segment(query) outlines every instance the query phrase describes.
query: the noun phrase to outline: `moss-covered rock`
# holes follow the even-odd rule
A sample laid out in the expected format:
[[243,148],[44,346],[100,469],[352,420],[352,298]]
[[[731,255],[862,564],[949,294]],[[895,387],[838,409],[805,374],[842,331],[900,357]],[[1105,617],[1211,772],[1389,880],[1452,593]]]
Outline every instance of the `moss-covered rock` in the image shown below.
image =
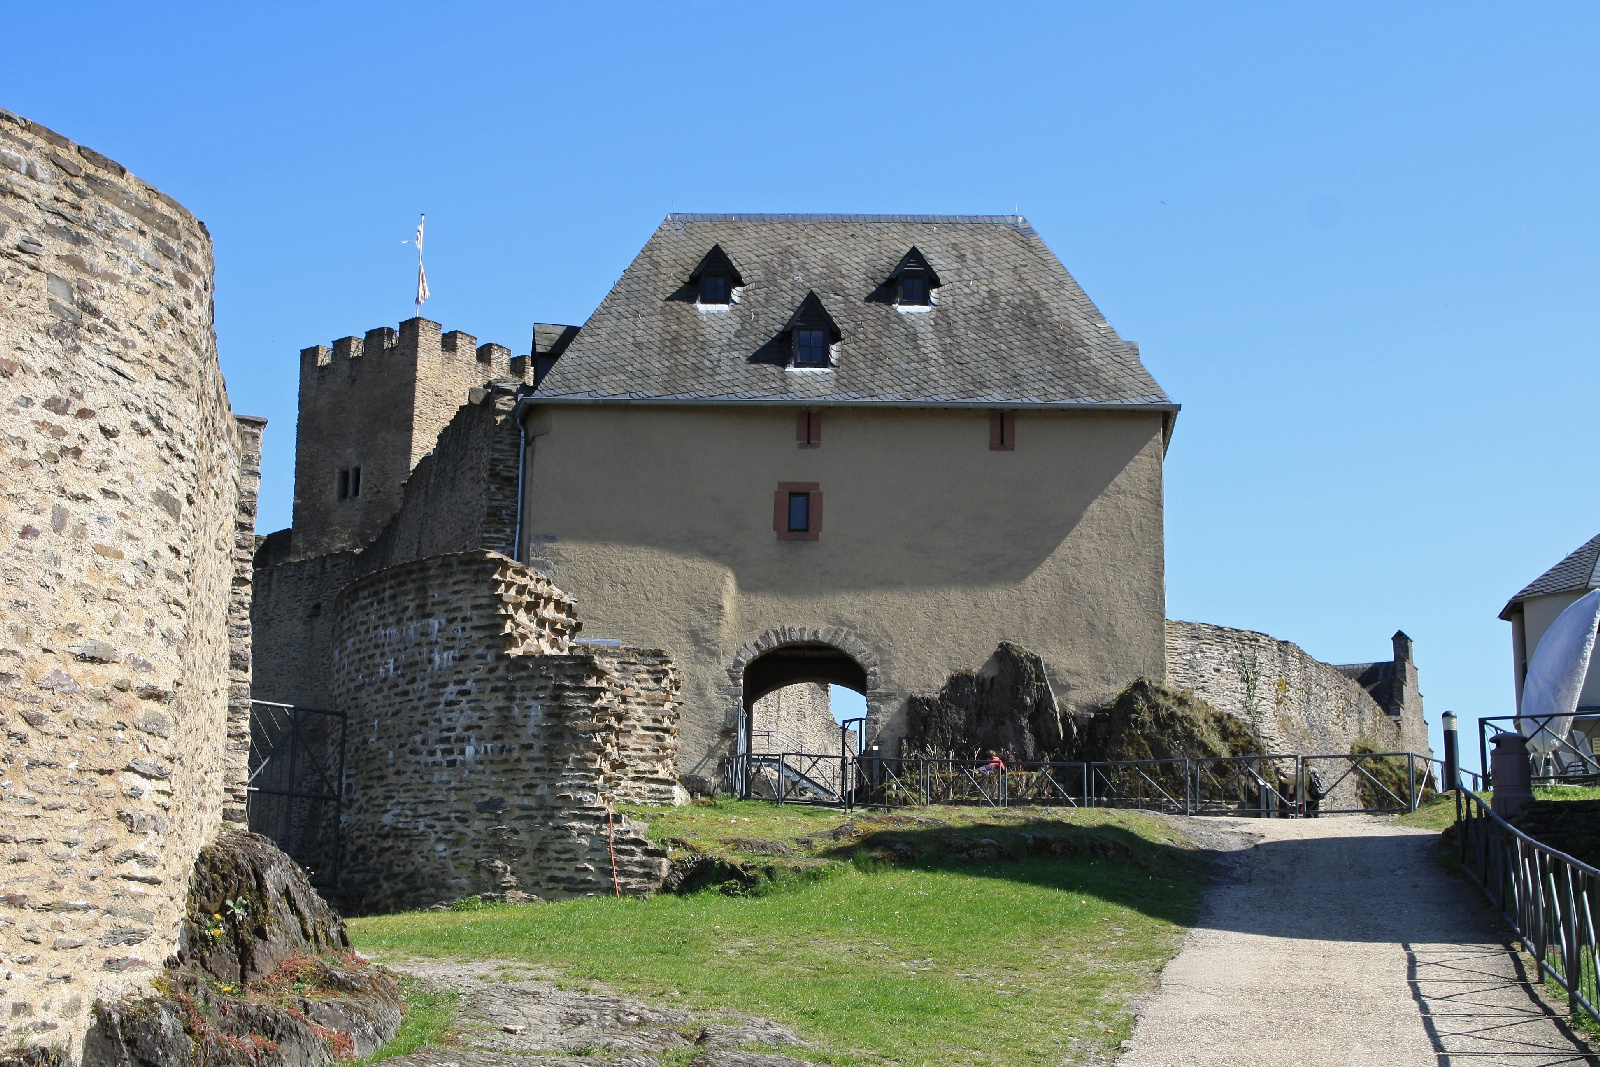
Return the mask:
[[912,696],[908,702],[909,715],[908,752],[942,758],[975,759],[992,750],[1010,759],[1033,761],[1065,758],[1072,745],[1070,716],[1063,719],[1039,656],[1010,642],[1002,642],[988,661],[978,670],[964,670],[950,676],[936,697]]
[[86,1042],[85,1067],[317,1067],[370,1054],[396,1033],[403,1003],[395,980],[353,955],[343,921],[312,889],[303,871],[264,836],[226,830],[216,843],[201,851],[190,879],[188,911],[180,933],[180,949],[154,983],[154,994],[96,1006],[97,1025]]
[[1073,760],[1102,761],[1198,758],[1206,757],[1259,755],[1264,753],[1257,738],[1243,721],[1229,713],[1214,708],[1188,691],[1173,690],[1142,677],[1123,690],[1108,706],[1080,726]]

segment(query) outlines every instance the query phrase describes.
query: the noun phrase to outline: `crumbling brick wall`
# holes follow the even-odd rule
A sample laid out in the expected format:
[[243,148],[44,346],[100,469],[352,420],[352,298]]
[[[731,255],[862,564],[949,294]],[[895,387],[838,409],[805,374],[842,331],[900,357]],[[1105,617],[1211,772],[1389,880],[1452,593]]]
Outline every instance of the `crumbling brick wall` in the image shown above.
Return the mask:
[[0,432],[7,472],[0,488],[0,574],[7,591],[0,613],[0,694],[9,752],[0,768],[0,836],[8,862],[0,876],[0,950],[7,976],[0,1042],[66,1044],[75,1060],[93,1001],[134,987],[174,949],[190,868],[225,816],[241,817],[250,646],[248,537],[253,538],[260,420],[235,420],[219,370],[212,324],[212,250],[208,232],[189,212],[118,164],[41,126],[0,111]]
[[349,714],[342,882],[362,910],[408,909],[473,894],[515,889],[551,897],[613,892],[614,885],[626,893],[649,892],[665,877],[666,859],[631,821],[613,812],[614,801],[672,802],[681,796],[675,781],[677,675],[664,653],[573,646],[576,621],[571,601],[545,579],[504,555],[479,551],[430,557],[377,571],[353,581],[338,597],[334,626],[333,705]]

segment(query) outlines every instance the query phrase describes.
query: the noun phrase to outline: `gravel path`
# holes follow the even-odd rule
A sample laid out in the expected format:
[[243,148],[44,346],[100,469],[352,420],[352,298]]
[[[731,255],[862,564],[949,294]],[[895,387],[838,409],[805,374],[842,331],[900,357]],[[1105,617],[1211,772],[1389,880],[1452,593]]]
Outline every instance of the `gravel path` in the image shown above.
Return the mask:
[[1247,833],[1260,839],[1255,847],[1228,855],[1223,883],[1209,893],[1198,924],[1163,975],[1161,986],[1143,1005],[1136,1028],[1117,1067],[1324,1067],[1328,1065],[1411,1067],[1514,1064],[1523,1067],[1600,1065],[1563,1021],[1564,1011],[1539,997],[1475,889],[1435,865],[1432,852],[1436,834],[1397,825],[1389,819],[1355,816],[1300,820],[1204,820],[1208,835]]

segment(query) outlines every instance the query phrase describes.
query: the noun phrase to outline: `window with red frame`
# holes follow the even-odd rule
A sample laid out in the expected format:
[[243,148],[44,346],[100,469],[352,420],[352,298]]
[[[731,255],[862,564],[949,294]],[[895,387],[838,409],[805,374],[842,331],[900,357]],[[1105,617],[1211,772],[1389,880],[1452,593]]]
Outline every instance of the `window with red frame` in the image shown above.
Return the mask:
[[779,483],[774,498],[774,527],[778,540],[814,541],[819,539],[822,520],[822,494],[819,483],[785,483]]

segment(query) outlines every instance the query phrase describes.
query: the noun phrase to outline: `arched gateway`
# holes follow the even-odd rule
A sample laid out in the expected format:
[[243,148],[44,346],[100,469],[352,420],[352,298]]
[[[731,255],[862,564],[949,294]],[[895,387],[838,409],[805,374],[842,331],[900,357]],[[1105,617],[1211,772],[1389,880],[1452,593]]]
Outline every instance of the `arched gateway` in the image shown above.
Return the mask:
[[739,727],[733,755],[736,763],[751,754],[752,712],[757,700],[784,687],[807,682],[844,686],[865,696],[869,715],[860,735],[865,738],[875,734],[881,719],[878,658],[855,634],[837,627],[823,628],[784,627],[770,630],[740,647],[728,669],[730,684],[727,691]]

